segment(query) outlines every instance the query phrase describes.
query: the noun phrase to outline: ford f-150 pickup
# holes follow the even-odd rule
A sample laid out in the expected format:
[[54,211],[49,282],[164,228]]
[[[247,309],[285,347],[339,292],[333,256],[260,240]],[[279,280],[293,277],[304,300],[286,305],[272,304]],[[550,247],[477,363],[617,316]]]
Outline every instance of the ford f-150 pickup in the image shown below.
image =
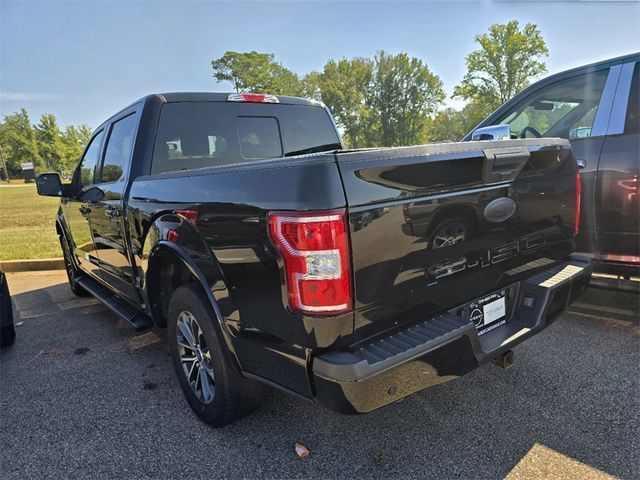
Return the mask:
[[579,172],[568,140],[548,138],[488,141],[346,151],[328,110],[319,102],[289,97],[252,94],[172,93],[146,96],[107,120],[94,133],[69,184],[63,184],[57,174],[41,174],[36,182],[40,194],[62,197],[56,221],[71,290],[78,295],[92,294],[138,329],[166,326],[172,360],[187,401],[202,420],[219,427],[257,408],[267,384],[343,413],[366,413],[430,386],[462,375],[489,361],[510,367],[513,347],[550,325],[587,287],[591,271],[589,263],[571,257],[579,224]]

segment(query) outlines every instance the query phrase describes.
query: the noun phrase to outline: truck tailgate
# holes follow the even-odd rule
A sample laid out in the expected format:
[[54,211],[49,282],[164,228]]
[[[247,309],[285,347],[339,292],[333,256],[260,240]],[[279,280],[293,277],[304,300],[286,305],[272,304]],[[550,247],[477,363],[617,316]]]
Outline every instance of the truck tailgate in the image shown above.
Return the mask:
[[336,158],[343,180],[348,205],[355,293],[355,341],[362,340],[404,324],[420,320],[499,290],[567,256],[573,250],[576,198],[576,164],[569,144],[566,140],[545,138],[489,142],[485,141],[357,151],[336,153]]

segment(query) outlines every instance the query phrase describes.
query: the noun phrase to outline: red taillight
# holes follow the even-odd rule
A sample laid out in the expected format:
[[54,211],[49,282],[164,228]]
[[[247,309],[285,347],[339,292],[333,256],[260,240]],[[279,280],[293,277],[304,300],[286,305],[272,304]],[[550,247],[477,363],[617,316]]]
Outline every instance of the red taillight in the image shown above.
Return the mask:
[[581,204],[581,192],[582,188],[579,170],[576,173],[576,187],[575,210],[575,216],[574,231],[574,235],[578,235],[579,231],[580,216]]
[[279,103],[279,99],[274,95],[263,94],[247,93],[237,93],[233,94],[229,94],[226,101],[233,102],[240,102],[263,103]]
[[179,235],[176,229],[169,229],[167,233],[167,240],[173,244],[177,244],[178,243]]
[[272,240],[282,256],[284,263],[289,302],[291,309],[305,314],[318,315],[338,314],[350,310],[352,306],[349,261],[349,242],[344,209],[331,211],[296,213],[286,212],[271,212],[268,217],[269,232]]
[[188,220],[195,225],[196,224],[198,219],[199,213],[197,210],[176,210],[176,213],[179,214],[183,216]]

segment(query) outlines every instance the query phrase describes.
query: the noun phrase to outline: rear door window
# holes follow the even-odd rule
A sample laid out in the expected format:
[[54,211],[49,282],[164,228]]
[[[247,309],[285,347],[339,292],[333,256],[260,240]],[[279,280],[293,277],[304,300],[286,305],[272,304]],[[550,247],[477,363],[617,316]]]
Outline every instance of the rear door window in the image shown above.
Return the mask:
[[209,167],[337,149],[341,148],[341,142],[329,115],[324,108],[302,105],[205,102],[176,102],[165,104],[162,108],[155,144],[151,170],[152,174]]
[[123,179],[129,166],[135,135],[136,118],[135,114],[131,114],[113,123],[107,143],[101,173],[101,182],[115,182]]

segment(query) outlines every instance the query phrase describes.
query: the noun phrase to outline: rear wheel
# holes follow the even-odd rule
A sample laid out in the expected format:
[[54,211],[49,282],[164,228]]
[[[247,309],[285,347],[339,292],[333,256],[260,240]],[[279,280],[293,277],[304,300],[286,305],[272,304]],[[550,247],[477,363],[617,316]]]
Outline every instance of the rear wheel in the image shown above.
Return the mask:
[[265,387],[257,382],[241,377],[216,327],[216,319],[207,300],[197,286],[190,284],[178,288],[171,297],[168,314],[168,337],[172,359],[177,376],[187,401],[202,421],[216,427],[225,425],[252,412],[261,402]]
[[64,262],[70,288],[74,295],[83,297],[91,295],[83,287],[78,284],[79,272],[75,264],[71,255],[71,251],[65,238],[61,235],[59,238],[63,254]]

